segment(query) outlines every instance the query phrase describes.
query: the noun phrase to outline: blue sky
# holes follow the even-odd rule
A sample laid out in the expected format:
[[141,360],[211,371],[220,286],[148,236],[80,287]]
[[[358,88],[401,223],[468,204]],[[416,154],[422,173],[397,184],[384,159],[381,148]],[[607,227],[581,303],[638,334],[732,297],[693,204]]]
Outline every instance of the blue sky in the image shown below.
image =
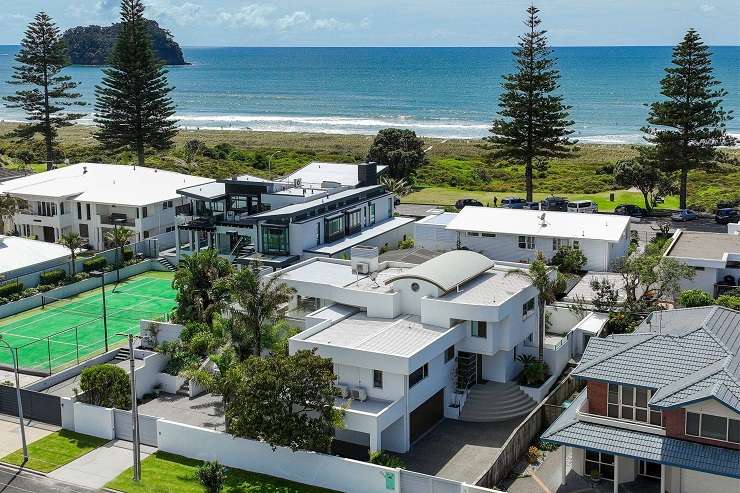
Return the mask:
[[[153,18],[171,30],[180,44],[193,46],[512,46],[522,29],[521,18],[529,2],[517,0],[199,0],[145,0],[148,17]],[[698,29],[708,44],[740,45],[740,2],[736,0],[542,0],[539,4],[546,29],[550,32],[551,43],[556,46],[609,45],[673,45],[690,26]],[[35,13],[43,9],[53,16],[61,28],[91,24],[108,24],[117,19],[119,0],[5,0],[0,16],[0,44],[17,44],[26,24]]]

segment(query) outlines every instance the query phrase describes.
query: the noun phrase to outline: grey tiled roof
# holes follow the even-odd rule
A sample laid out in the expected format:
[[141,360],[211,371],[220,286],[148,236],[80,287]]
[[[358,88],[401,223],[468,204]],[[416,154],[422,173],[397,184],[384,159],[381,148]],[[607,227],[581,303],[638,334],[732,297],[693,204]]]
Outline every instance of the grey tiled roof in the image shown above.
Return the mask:
[[650,388],[657,390],[650,402],[655,407],[672,407],[713,397],[733,409],[740,411],[740,312],[725,308],[715,306],[655,312],[643,322],[633,334],[613,335],[603,339],[591,339],[580,364],[572,373],[576,377]]
[[736,478],[740,478],[740,451],[707,445],[631,430],[606,426],[577,420],[576,412],[586,398],[585,390],[569,407],[542,435],[543,439],[564,445],[600,451],[616,455],[631,457],[673,466]]

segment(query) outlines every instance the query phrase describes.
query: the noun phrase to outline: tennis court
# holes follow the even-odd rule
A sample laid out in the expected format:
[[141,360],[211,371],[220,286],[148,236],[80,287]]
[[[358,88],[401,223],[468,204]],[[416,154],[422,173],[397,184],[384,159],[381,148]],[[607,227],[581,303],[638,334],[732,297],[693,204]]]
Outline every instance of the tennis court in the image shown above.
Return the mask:
[[[53,372],[103,352],[105,347],[105,327],[103,315],[103,294],[99,288],[70,298],[59,300],[46,295],[44,306],[11,317],[6,321],[0,321],[0,332],[8,343],[17,350],[20,368],[49,372]],[[139,320],[144,319],[161,319],[170,313],[175,304],[175,292],[171,286],[171,277],[163,273],[145,273],[122,282],[114,289],[114,283],[106,286],[105,299],[108,340],[109,346],[119,343],[126,338],[115,333],[139,333]],[[12,358],[10,352],[0,350],[0,364],[12,365]]]

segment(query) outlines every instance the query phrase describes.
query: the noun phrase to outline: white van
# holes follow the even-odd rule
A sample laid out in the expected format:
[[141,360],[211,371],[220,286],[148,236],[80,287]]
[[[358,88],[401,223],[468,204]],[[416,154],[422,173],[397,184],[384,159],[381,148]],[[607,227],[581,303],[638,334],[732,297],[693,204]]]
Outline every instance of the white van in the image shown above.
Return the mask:
[[598,212],[598,207],[596,203],[592,201],[588,200],[578,200],[576,201],[572,201],[567,203],[567,212],[584,213],[594,213]]

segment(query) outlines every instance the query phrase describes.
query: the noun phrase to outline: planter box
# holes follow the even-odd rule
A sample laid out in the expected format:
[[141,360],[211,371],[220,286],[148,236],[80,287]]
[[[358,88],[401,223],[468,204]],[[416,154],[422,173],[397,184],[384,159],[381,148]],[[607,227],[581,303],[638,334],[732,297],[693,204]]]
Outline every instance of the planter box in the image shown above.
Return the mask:
[[526,394],[536,402],[540,404],[548,394],[550,389],[556,380],[559,374],[553,374],[539,387],[531,387],[520,385],[519,388]]

